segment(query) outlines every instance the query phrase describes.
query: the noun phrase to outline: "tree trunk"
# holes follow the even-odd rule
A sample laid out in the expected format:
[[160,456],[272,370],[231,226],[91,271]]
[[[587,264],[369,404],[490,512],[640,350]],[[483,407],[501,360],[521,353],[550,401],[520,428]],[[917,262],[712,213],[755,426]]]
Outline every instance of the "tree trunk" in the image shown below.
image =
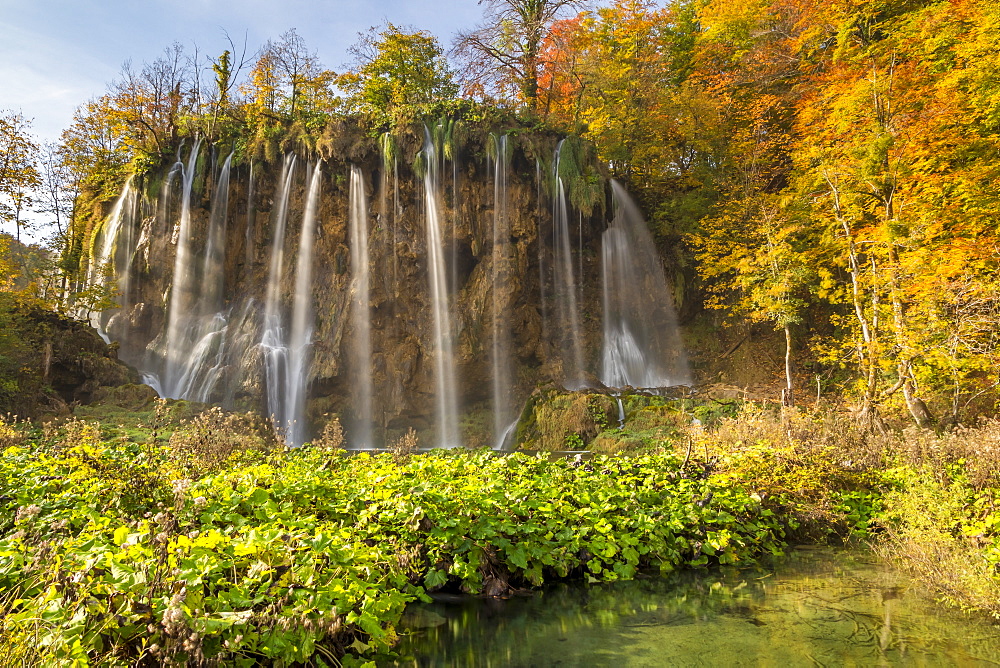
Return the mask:
[[785,323],[784,329],[786,347],[785,354],[785,369],[786,387],[783,391],[782,402],[784,406],[794,406],[792,351],[792,337],[790,324]]
[[53,345],[51,341],[46,341],[44,346],[43,357],[43,383],[48,385],[49,381],[53,356]]
[[915,395],[913,382],[909,376],[909,361],[900,362],[899,369],[899,374],[906,374],[903,376],[902,389],[906,405],[910,413],[918,427],[926,429],[933,427],[935,420],[927,406],[919,397]]

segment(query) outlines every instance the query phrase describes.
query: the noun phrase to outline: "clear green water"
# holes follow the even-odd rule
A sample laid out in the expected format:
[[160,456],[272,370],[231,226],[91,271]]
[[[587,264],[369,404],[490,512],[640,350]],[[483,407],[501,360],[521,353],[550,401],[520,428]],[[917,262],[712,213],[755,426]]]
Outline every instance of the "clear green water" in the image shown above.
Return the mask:
[[411,607],[404,621],[407,628],[400,652],[399,666],[477,666],[490,667],[613,666],[617,668],[652,666],[1000,666],[1000,626],[941,607],[912,585],[906,576],[861,552],[825,549],[797,549],[768,566],[692,571],[626,582],[585,586],[581,584],[555,586],[529,597],[506,600],[461,599]]

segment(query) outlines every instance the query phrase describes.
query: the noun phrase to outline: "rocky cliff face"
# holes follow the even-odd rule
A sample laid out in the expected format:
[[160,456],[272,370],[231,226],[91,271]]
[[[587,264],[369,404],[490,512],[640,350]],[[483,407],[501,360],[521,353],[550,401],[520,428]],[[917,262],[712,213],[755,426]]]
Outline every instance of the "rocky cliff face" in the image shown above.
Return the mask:
[[[349,172],[353,164],[364,174],[368,216],[373,407],[372,419],[377,440],[389,439],[407,428],[431,430],[435,420],[435,350],[428,275],[427,206],[421,172],[422,128],[395,138],[393,156],[354,128],[341,125],[318,154],[300,156],[289,182],[287,231],[282,249],[274,246],[283,164],[240,163],[230,169],[225,215],[219,214],[224,147],[202,147],[196,162],[189,161],[190,145],[178,152],[186,168],[169,165],[137,177],[133,185],[140,195],[124,212],[111,260],[117,265],[120,310],[106,314],[101,324],[121,346],[121,355],[154,382],[164,372],[169,314],[184,215],[189,236],[188,289],[198,291],[221,270],[223,331],[201,351],[192,342],[184,357],[204,356],[197,398],[267,413],[267,375],[261,346],[263,305],[275,252],[281,252],[280,300],[286,321],[295,297],[295,271],[311,164],[322,158],[312,281],[307,295],[312,307],[313,330],[305,418],[312,432],[329,415],[338,415],[351,433],[356,411],[357,376],[348,366],[350,342],[357,332],[349,310],[353,285],[348,226]],[[495,395],[494,312],[499,310],[509,358],[509,400],[514,412],[537,384],[564,378],[561,332],[555,314],[560,298],[555,282],[550,171],[559,137],[542,135],[511,139],[506,168],[491,156],[489,133],[469,130],[451,147],[454,160],[442,160],[438,194],[459,396],[463,415],[463,441],[473,445],[490,445],[490,407]],[[575,287],[587,368],[596,369],[600,346],[600,235],[607,223],[599,206],[594,213],[571,210],[571,262],[579,284]],[[214,208],[223,228],[224,250],[211,250]],[[507,213],[500,242],[496,242],[497,205]],[[584,165],[580,174],[597,182],[593,165]],[[190,195],[185,214],[185,182],[190,180]],[[497,183],[498,164],[505,177],[502,189]]]
[[117,346],[105,344],[92,329],[72,319],[59,315],[40,302],[7,293],[0,300],[0,366],[4,380],[0,385],[0,414],[12,414],[24,418],[36,418],[46,415],[68,414],[73,405],[84,404],[106,397],[110,389],[139,382],[137,374],[117,359]]

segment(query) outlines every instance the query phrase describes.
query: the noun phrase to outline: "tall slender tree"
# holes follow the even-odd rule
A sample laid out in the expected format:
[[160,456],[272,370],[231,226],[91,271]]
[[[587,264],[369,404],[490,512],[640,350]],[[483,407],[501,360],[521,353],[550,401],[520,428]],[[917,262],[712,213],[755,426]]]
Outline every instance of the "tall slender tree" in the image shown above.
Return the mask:
[[37,144],[30,132],[31,121],[18,112],[6,111],[0,113],[0,222],[14,225],[16,239],[20,241],[22,230],[27,224],[23,217],[26,210],[30,208],[32,191],[40,184],[40,177],[35,162],[35,155],[38,150]]

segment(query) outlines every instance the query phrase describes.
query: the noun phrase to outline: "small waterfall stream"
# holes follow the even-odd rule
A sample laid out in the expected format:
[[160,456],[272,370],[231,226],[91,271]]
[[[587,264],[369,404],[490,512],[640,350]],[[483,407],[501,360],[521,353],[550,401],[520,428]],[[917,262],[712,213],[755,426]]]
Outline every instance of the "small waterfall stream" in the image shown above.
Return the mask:
[[448,296],[447,273],[442,234],[443,225],[439,211],[440,185],[437,154],[430,132],[425,129],[424,156],[424,185],[429,283],[433,320],[435,374],[437,413],[438,445],[445,448],[459,446],[458,421],[458,408],[451,328],[450,302]]
[[612,225],[605,231],[602,241],[602,289],[604,314],[601,380],[607,387],[625,387],[652,388],[689,383],[689,372],[672,304],[671,294],[654,243],[638,207],[620,184],[612,180],[612,188],[616,209]]
[[309,367],[313,330],[313,301],[312,296],[313,280],[312,276],[314,237],[318,214],[320,190],[322,181],[321,162],[317,162],[313,169],[307,193],[297,258],[291,332],[287,348],[289,356],[287,367],[288,376],[286,384],[288,394],[286,413],[287,424],[286,439],[290,445],[300,445],[306,440],[305,403],[309,377]]
[[206,236],[207,241],[200,268],[197,262],[197,239],[191,228],[191,192],[198,147],[197,141],[184,172],[181,219],[181,228],[178,232],[178,246],[166,344],[166,372],[160,379],[163,396],[206,402],[212,397],[223,365],[228,320],[224,310],[224,278],[225,240],[231,154],[225,161],[216,181]]
[[93,257],[88,274],[88,279],[91,284],[99,283],[108,261],[113,259],[114,253],[122,227],[134,200],[134,191],[132,187],[133,176],[130,176],[126,181],[121,194],[116,200],[101,232],[101,243]]
[[350,317],[353,333],[350,347],[351,357],[349,362],[354,390],[354,411],[357,422],[352,446],[361,447],[372,446],[373,391],[370,298],[370,269],[368,215],[364,178],[360,169],[352,164],[350,172],[349,210],[348,221],[350,242],[351,284]]
[[[87,277],[87,284],[92,287],[105,285],[117,287],[119,308],[125,308],[131,273],[131,257],[134,251],[134,221],[136,202],[136,192],[132,185],[133,177],[129,176],[123,188],[103,226],[100,245],[95,251],[91,261]],[[111,342],[105,329],[112,311],[92,311],[89,316],[90,323],[106,343]]]
[[176,397],[206,402],[212,397],[224,365],[228,318],[225,312],[224,286],[226,218],[228,210],[230,168],[232,157],[231,153],[225,161],[217,179],[211,209],[207,238],[201,273],[195,291],[197,296],[193,311],[187,315],[187,341],[192,345],[180,368],[180,378],[176,379],[173,392]]
[[493,419],[493,436],[494,448],[501,449],[510,433],[511,413],[511,379],[510,340],[508,316],[511,306],[507,297],[510,266],[510,224],[508,212],[508,178],[509,162],[508,139],[506,135],[490,135],[494,175],[494,200],[491,269],[491,304]]
[[556,302],[557,324],[561,332],[564,386],[571,391],[587,387],[585,372],[577,286],[572,257],[572,241],[569,223],[569,210],[564,182],[560,174],[560,154],[564,139],[556,149],[553,175],[555,190],[553,201],[554,297]]
[[228,210],[230,173],[232,156],[231,152],[224,162],[220,172],[212,201],[206,247],[204,255],[200,289],[201,293],[199,310],[204,313],[221,313],[224,303],[224,284],[226,221]]
[[198,136],[195,140],[186,164],[182,163],[182,189],[180,218],[174,229],[173,240],[176,246],[166,338],[166,362],[165,373],[162,379],[162,388],[168,398],[179,398],[178,383],[183,373],[183,368],[189,346],[185,345],[186,331],[186,320],[192,308],[190,290],[190,286],[193,282],[191,256],[191,199],[196,166],[202,140]]
[[281,284],[283,273],[285,236],[287,224],[288,207],[296,164],[295,154],[287,154],[284,161],[274,211],[267,287],[260,345],[264,356],[265,379],[268,413],[280,428],[285,430],[286,440],[290,437],[290,424],[292,417],[288,409],[288,352],[281,314]]

